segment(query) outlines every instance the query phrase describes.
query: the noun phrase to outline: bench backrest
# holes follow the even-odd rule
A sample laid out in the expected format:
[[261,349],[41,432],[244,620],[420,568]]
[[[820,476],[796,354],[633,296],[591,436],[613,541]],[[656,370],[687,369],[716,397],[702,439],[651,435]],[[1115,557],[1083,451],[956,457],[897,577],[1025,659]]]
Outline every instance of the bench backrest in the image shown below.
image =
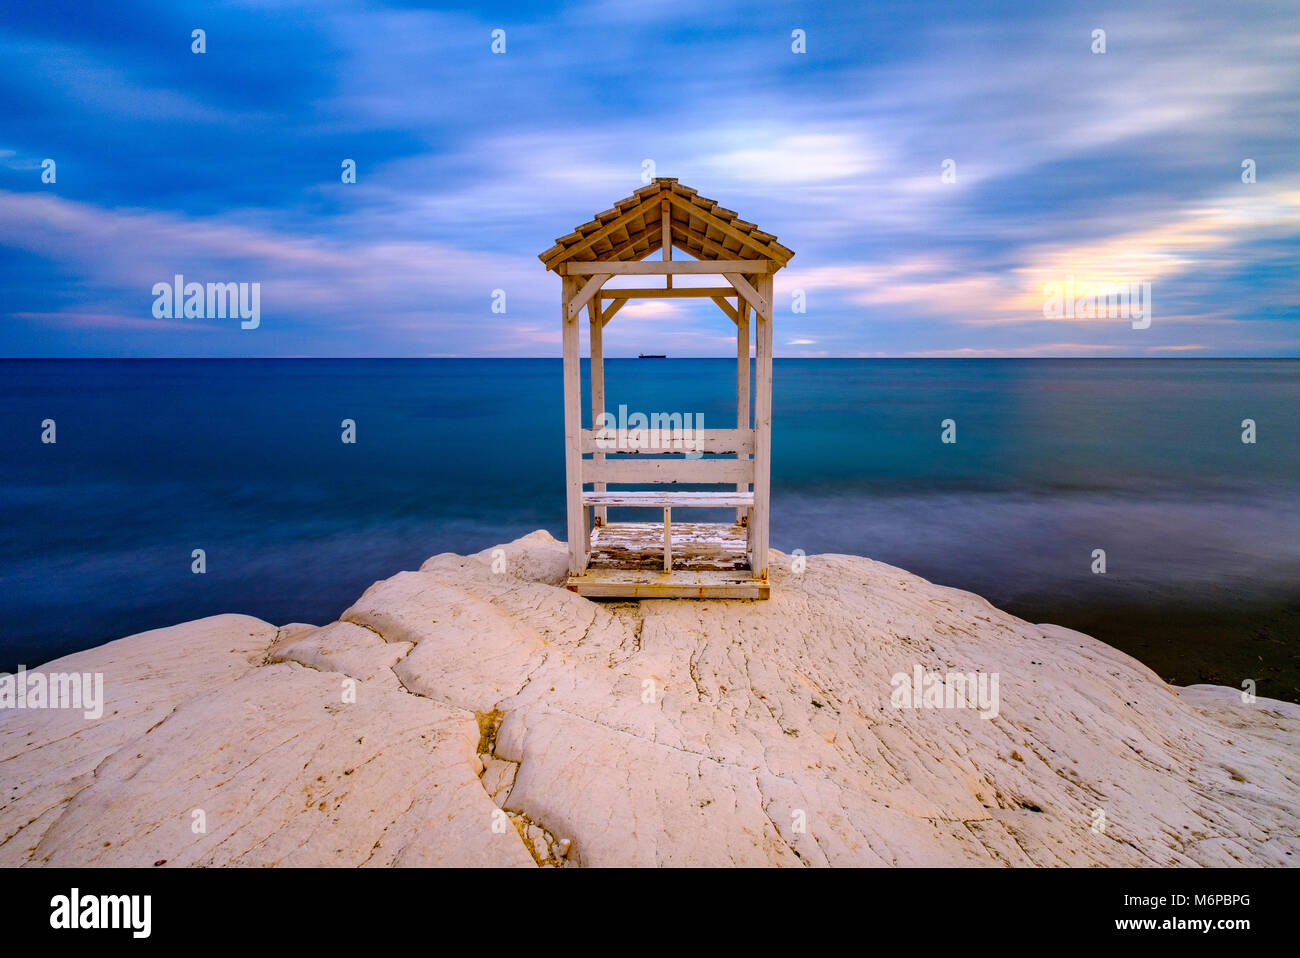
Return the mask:
[[[752,483],[754,474],[753,451],[753,431],[748,429],[725,429],[697,430],[663,429],[619,436],[613,432],[582,430],[581,442],[583,454],[603,453],[603,457],[582,458],[582,483],[628,484],[677,483],[736,485]],[[689,453],[717,455],[734,455],[736,458],[685,458]]]

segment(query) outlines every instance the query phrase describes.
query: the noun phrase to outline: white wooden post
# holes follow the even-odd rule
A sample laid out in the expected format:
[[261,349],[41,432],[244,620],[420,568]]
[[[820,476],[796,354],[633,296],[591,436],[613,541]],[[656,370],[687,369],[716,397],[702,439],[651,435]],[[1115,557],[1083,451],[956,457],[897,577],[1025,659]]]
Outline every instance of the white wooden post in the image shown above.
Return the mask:
[[567,529],[570,575],[579,575],[585,570],[589,545],[581,498],[582,459],[580,435],[581,431],[581,392],[579,330],[576,314],[572,313],[570,306],[577,288],[576,282],[565,276],[562,288],[562,305],[563,391],[565,436]]
[[[590,329],[590,373],[592,418],[591,422],[593,431],[598,429],[599,418],[605,410],[605,396],[603,366],[603,326],[601,296],[598,292],[589,303]],[[607,511],[604,506],[599,506],[594,509],[595,523],[602,526],[607,523]],[[601,492],[606,491],[606,483],[593,483],[594,491]],[[605,453],[597,450],[593,455],[593,460],[599,461],[605,459]]]
[[[749,303],[742,297],[738,297],[737,310],[737,430],[746,430],[751,428],[750,417],[750,338]],[[745,508],[737,508],[736,513],[737,522],[746,521],[749,511]],[[737,492],[746,493],[750,491],[749,483],[737,483]],[[750,454],[738,454],[737,459],[748,459]]]
[[752,551],[751,567],[756,578],[768,579],[768,559],[770,516],[770,478],[772,383],[773,366],[772,357],[772,301],[773,283],[771,274],[756,276],[757,288],[765,307],[756,311],[756,368],[754,430],[754,528],[751,532]]
[[671,507],[664,507],[664,552],[663,563],[665,572],[672,572],[671,521]]

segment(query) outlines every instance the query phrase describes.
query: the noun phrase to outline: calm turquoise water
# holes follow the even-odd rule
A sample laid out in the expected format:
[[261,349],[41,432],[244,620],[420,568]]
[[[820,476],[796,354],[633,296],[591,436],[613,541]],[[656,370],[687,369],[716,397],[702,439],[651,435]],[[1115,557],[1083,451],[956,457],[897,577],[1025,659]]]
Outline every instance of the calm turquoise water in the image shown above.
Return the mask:
[[[293,360],[69,361],[0,362],[0,427],[3,431],[0,597],[4,627],[0,669],[39,661],[130,633],[218,612],[243,611],[274,622],[331,620],[370,584],[442,551],[472,552],[541,527],[563,536],[564,510],[559,360]],[[1152,609],[1224,611],[1268,630],[1269,656],[1295,656],[1294,618],[1278,620],[1278,610],[1300,608],[1300,360],[1023,361],[778,360],[776,364],[772,542],[784,551],[861,553],[977,593],[1038,621],[1080,622],[1121,647],[1137,648]],[[727,360],[609,360],[608,407],[703,414],[705,427],[734,427],[734,364]],[[191,574],[191,550],[206,549],[207,574]],[[940,421],[956,420],[957,444],[940,443]],[[1258,443],[1242,444],[1240,422],[1257,421]],[[40,443],[41,421],[57,422],[57,444]],[[1107,551],[1107,575],[1089,571],[1095,548]],[[357,422],[357,444],[339,441],[344,418]],[[1250,642],[1244,637],[1205,635],[1205,643]]]

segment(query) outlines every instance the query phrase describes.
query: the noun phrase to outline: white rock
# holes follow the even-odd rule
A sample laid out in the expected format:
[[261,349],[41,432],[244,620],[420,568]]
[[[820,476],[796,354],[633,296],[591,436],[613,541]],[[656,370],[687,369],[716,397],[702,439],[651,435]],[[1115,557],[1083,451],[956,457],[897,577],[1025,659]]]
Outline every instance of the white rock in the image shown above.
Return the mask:
[[[515,827],[493,828],[498,803],[537,824],[526,830],[534,855],[565,854],[584,865],[1294,864],[1300,857],[1300,706],[1263,699],[1248,705],[1232,689],[1170,687],[1137,661],[1087,636],[1018,620],[979,599],[861,557],[811,556],[798,576],[776,561],[771,600],[594,603],[564,590],[564,545],[539,532],[473,556],[443,555],[373,586],[332,625],[277,628],[243,616],[222,616],[135,636],[50,664],[49,669],[104,670],[110,706],[100,723],[61,712],[13,712],[0,725],[5,790],[0,815],[0,864],[535,864]],[[891,704],[891,677],[925,671],[997,674],[999,697],[994,719],[970,709],[900,709]],[[505,715],[493,743],[484,741],[476,716],[497,710]],[[354,678],[357,702],[340,702],[340,687]],[[192,832],[193,810],[205,811],[207,832]]]

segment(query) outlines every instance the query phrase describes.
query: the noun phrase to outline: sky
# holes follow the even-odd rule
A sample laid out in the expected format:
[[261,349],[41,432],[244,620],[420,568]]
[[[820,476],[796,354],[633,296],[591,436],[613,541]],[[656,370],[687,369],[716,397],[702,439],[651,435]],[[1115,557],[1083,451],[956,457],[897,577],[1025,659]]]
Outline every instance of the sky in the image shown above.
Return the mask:
[[[536,255],[655,176],[674,177],[775,236],[796,255],[776,276],[775,353],[778,357],[1087,357],[1300,356],[1300,18],[1294,3],[1055,4],[626,2],[469,4],[231,2],[9,2],[0,29],[0,357],[559,356],[560,280]],[[734,327],[708,300],[629,303],[605,332],[605,355],[734,356]],[[259,284],[257,328],[228,317],[157,317],[155,287],[181,273],[187,282]],[[1049,288],[1075,284],[1150,283],[1150,320],[1044,315]],[[343,183],[347,159],[356,162],[356,182]]]

